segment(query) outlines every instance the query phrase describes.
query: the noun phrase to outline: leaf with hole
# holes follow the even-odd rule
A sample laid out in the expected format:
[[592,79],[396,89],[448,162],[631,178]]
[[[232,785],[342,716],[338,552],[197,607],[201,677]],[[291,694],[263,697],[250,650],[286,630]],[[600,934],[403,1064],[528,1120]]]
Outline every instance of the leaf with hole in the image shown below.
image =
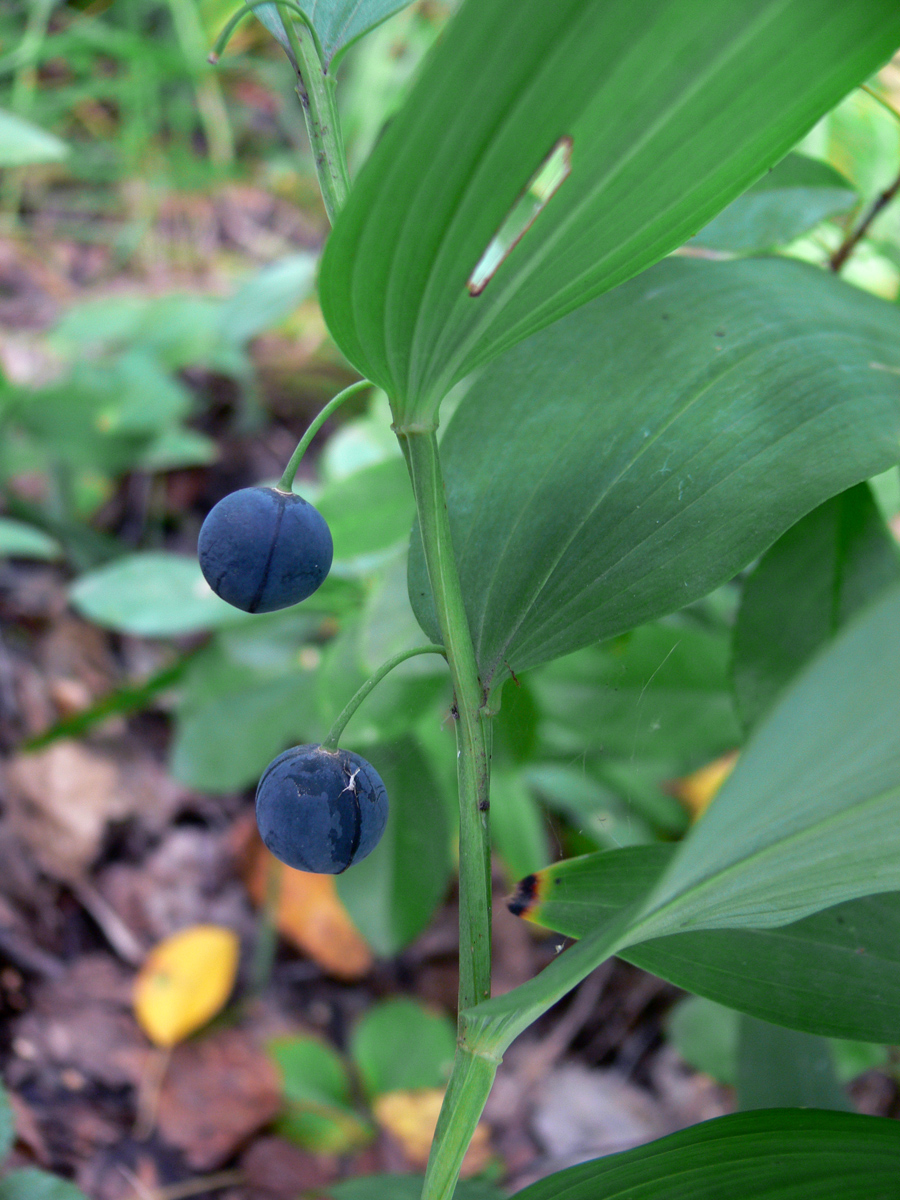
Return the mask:
[[[479,376],[453,416],[441,445],[451,527],[468,617],[482,678],[488,682],[619,633],[691,602],[730,578],[816,504],[897,462],[900,439],[900,316],[896,308],[804,264],[775,258],[717,263],[670,259],[514,348]],[[420,624],[432,638],[437,632],[421,547],[415,534],[410,555],[410,597]]]
[[644,269],[686,240],[787,153],[820,116],[883,63],[900,43],[900,14],[891,0],[741,0],[706,6],[699,21],[695,0],[505,0],[467,0],[437,43],[399,113],[393,118],[358,177],[326,247],[321,274],[321,304],[332,335],[353,364],[390,394],[398,424],[429,422],[454,383],[507,348]]

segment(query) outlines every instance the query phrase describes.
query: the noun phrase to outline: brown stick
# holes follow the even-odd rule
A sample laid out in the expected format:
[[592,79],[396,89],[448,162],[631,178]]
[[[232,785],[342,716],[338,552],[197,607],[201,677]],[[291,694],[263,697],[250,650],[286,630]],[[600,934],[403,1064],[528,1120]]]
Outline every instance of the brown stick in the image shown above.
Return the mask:
[[866,234],[873,221],[891,202],[900,190],[900,174],[896,179],[877,197],[856,228],[849,233],[842,243],[830,258],[830,268],[835,273],[839,272],[860,241]]

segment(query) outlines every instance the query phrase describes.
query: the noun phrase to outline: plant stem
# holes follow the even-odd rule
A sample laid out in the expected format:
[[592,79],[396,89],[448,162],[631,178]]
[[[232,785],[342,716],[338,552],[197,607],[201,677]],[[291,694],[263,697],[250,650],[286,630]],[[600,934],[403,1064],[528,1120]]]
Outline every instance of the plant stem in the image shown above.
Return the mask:
[[413,485],[428,573],[454,688],[457,737],[457,762],[460,812],[459,879],[460,905],[460,972],[459,1007],[461,1011],[490,996],[491,932],[490,852],[488,811],[489,762],[484,690],[479,677],[452,544],[437,442],[433,429],[399,428],[395,429],[404,450]]
[[415,656],[430,653],[440,654],[446,658],[446,653],[443,647],[434,645],[427,645],[399,652],[383,664],[358,690],[336,719],[326,737],[321,744],[321,748],[332,753],[337,750],[339,741],[345,727],[361,704],[378,683],[392,670],[401,663]]
[[298,444],[289,461],[277,486],[280,491],[290,492],[298,466],[315,435],[329,417],[350,397],[365,388],[373,386],[368,380],[361,380],[347,387],[330,400],[313,420]]
[[167,0],[178,41],[190,73],[199,117],[211,162],[218,166],[229,165],[234,161],[235,147],[228,112],[217,77],[204,68],[206,57],[206,36],[194,0]]
[[500,1060],[475,1053],[462,1044],[457,1049],[453,1071],[444,1099],[428,1163],[421,1200],[451,1200],[455,1189],[464,1157],[491,1089]]
[[335,79],[323,66],[309,30],[296,25],[289,14],[279,7],[279,14],[295,60],[298,79],[297,92],[302,105],[319,184],[329,221],[333,225],[349,194],[350,183],[341,129],[335,101]]

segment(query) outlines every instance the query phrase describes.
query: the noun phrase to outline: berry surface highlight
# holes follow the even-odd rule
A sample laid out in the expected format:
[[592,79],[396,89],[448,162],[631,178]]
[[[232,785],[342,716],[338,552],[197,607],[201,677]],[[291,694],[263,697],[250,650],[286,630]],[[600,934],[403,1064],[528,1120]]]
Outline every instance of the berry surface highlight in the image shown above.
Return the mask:
[[346,750],[326,751],[319,745],[304,745],[290,748],[271,762],[260,780],[256,796],[257,825],[265,845],[278,860],[296,869],[323,874],[337,874],[366,857],[376,846],[385,829],[389,802],[383,781],[368,761]]
[[198,552],[202,573],[214,592],[233,606],[250,613],[267,613],[291,606],[311,596],[326,578],[332,563],[333,543],[327,524],[315,508],[299,495],[269,487],[252,487],[233,492],[216,504],[205,519],[199,535]]

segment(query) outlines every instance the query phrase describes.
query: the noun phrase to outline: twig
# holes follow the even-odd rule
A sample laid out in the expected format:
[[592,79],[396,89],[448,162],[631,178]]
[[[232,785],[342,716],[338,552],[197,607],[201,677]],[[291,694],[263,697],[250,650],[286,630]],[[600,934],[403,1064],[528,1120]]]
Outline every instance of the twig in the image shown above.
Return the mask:
[[900,173],[890,185],[890,186],[880,193],[855,229],[850,232],[842,243],[830,258],[830,268],[835,273],[839,272],[860,241],[866,234],[873,221],[891,202],[900,190]]

